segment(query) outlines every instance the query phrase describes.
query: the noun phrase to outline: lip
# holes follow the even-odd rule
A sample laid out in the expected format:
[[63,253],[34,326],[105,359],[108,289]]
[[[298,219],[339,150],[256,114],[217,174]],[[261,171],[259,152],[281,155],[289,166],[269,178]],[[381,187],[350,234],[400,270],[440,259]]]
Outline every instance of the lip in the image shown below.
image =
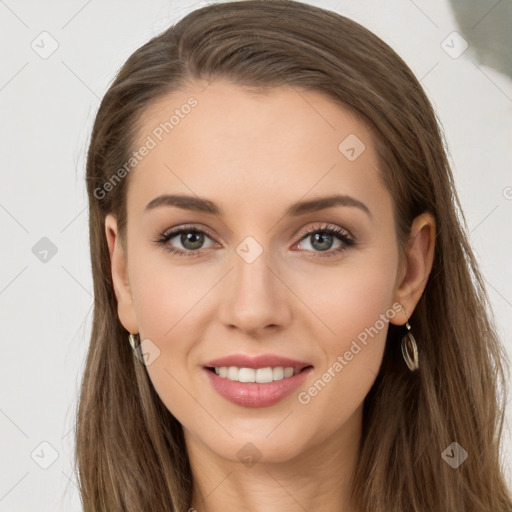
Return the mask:
[[[266,354],[258,356],[233,355],[213,360],[204,365],[203,370],[210,383],[217,393],[232,403],[240,406],[256,408],[274,405],[288,396],[306,380],[313,367],[310,363],[270,354]],[[267,383],[243,383],[234,381],[221,377],[208,368],[230,366],[252,368],[277,367],[275,366],[290,367],[301,371],[291,377]]]
[[254,369],[268,367],[292,367],[301,370],[307,366],[313,366],[308,362],[300,361],[272,354],[264,354],[256,356],[250,356],[242,354],[235,354],[220,358],[210,361],[203,366],[208,367],[215,367],[230,366],[250,368]]

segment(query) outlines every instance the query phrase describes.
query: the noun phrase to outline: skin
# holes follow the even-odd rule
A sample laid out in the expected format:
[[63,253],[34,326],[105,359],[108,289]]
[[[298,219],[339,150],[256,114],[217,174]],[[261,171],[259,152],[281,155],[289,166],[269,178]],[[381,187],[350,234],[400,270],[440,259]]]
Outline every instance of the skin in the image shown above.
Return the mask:
[[[388,324],[378,331],[352,360],[306,405],[299,402],[298,393],[309,389],[350,346],[357,337],[397,303],[404,307],[390,321],[401,326],[408,320],[424,290],[433,262],[435,223],[428,213],[414,219],[405,259],[400,259],[393,219],[393,200],[379,176],[378,163],[369,132],[354,116],[319,93],[283,86],[260,95],[221,79],[209,84],[195,84],[158,102],[144,115],[140,142],[193,95],[199,104],[131,171],[127,197],[127,254],[121,247],[115,216],[107,216],[105,224],[120,319],[126,330],[154,343],[161,353],[146,369],[162,401],[183,426],[194,479],[193,507],[200,511],[356,511],[349,499],[349,480],[355,466],[362,425],[362,406],[381,365]],[[312,363],[314,369],[303,386],[273,406],[252,409],[228,402],[211,387],[201,368],[207,361],[234,353],[254,355],[272,353]],[[197,257],[172,255],[152,242],[161,232],[190,223],[207,232]],[[166,206],[144,211],[146,204],[162,193],[181,193],[211,199],[225,211],[225,217]],[[295,201],[331,195],[334,191],[352,196],[366,205],[372,216],[353,206],[337,206],[291,218],[283,216],[286,208]],[[346,229],[357,242],[329,258],[306,232],[326,225]],[[338,145],[350,134],[356,134],[367,148],[352,162],[337,149]],[[235,251],[248,235],[254,238],[264,251],[250,264]],[[254,444],[262,458],[250,467],[239,460],[237,452],[248,443]],[[175,235],[169,243],[182,250],[192,250]],[[328,251],[345,244],[334,236]]]

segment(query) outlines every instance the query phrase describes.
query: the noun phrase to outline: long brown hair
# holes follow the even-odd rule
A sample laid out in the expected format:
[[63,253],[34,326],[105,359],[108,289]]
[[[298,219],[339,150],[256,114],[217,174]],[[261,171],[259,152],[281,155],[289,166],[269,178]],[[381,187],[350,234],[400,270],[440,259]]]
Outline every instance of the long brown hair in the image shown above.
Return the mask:
[[[163,404],[152,385],[144,366],[135,359],[118,316],[104,226],[107,213],[115,214],[123,240],[126,226],[126,191],[130,173],[107,188],[134,151],[143,115],[154,102],[194,81],[221,78],[260,90],[283,85],[321,92],[356,115],[370,128],[379,159],[379,169],[393,199],[398,246],[403,250],[414,217],[427,210],[435,216],[437,232],[433,268],[425,290],[411,318],[421,355],[420,370],[411,374],[400,359],[401,327],[390,325],[381,371],[364,402],[363,432],[358,463],[353,478],[353,499],[362,512],[511,512],[512,499],[503,474],[499,450],[503,424],[507,371],[505,350],[497,337],[483,280],[468,241],[467,229],[446,155],[445,142],[432,106],[411,70],[391,48],[367,29],[339,14],[292,0],[254,0],[216,4],[194,11],[134,52],[122,67],[102,100],[95,120],[87,158],[86,174],[90,212],[90,243],[95,302],[91,340],[81,387],[76,428],[76,455],[78,479],[85,512],[184,511],[189,508],[193,483],[181,426]],[[441,453],[455,441],[468,453],[468,457],[456,470],[444,461]]]

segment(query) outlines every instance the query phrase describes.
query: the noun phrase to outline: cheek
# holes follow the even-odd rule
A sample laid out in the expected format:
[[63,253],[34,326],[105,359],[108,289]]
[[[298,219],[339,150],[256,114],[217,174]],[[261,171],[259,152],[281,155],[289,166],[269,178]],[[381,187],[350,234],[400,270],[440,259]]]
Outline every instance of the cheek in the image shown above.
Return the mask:
[[[368,270],[364,272],[353,272],[341,280],[335,293],[331,293],[330,300],[319,306],[329,320],[335,337],[344,345],[349,341],[364,338],[360,335],[376,324],[383,314],[390,308],[393,294],[393,276],[380,269]],[[381,321],[377,326],[382,330]]]
[[168,343],[174,338],[176,332],[180,331],[180,346],[184,347],[186,343],[193,336],[183,336],[183,330],[189,328],[193,331],[194,323],[198,321],[196,317],[200,309],[201,300],[215,284],[216,280],[214,274],[207,269],[200,272],[192,266],[180,265],[173,262],[172,256],[167,256],[162,250],[153,248],[146,251],[134,252],[132,259],[133,266],[130,270],[130,280],[132,288],[132,294],[140,330],[145,337]]
[[[288,282],[301,298],[311,313],[311,318],[317,316],[317,331],[322,333],[323,343],[326,351],[341,350],[368,328],[372,327],[392,306],[398,262],[398,253],[393,246],[381,245],[355,252],[337,266],[319,266],[309,271],[305,268],[298,268],[288,275]],[[382,330],[381,321],[377,326]],[[384,332],[382,338],[386,338]]]
[[146,250],[133,250],[131,255],[130,282],[141,339],[150,339],[152,348],[158,354],[147,367],[148,374],[157,393],[165,405],[185,427],[193,425],[197,414],[201,412],[196,403],[191,397],[197,395],[197,390],[191,388],[190,384],[191,372],[197,371],[189,353],[202,337],[202,328],[209,322],[203,308],[209,292],[215,285],[219,278],[212,270],[205,268],[201,273],[192,266],[173,263],[172,257],[154,249]]
[[366,259],[362,258],[350,268],[346,267],[333,274],[315,280],[315,292],[312,296],[311,309],[317,312],[328,328],[318,328],[323,335],[318,342],[324,354],[323,364],[317,369],[309,382],[297,396],[297,400],[307,417],[323,416],[322,430],[326,436],[332,433],[352,415],[363,402],[377,375],[381,364],[390,320],[395,316],[396,310],[392,304],[398,257],[392,248]]

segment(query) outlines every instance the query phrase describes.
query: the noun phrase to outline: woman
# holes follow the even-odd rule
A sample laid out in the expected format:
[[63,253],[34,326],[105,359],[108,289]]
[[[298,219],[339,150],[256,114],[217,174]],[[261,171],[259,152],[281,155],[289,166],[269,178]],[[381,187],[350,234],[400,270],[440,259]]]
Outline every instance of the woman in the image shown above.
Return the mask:
[[499,447],[503,415],[499,392],[505,386],[505,354],[487,314],[488,300],[466,233],[435,113],[414,75],[393,50],[368,30],[336,13],[297,2],[272,0],[223,3],[195,11],[136,51],[125,63],[102,101],[94,125],[87,161],[87,181],[90,205],[90,239],[95,298],[93,328],[78,410],[76,454],[84,511],[147,511],[313,510],[354,512],[511,511],[512,501],[500,466]]

